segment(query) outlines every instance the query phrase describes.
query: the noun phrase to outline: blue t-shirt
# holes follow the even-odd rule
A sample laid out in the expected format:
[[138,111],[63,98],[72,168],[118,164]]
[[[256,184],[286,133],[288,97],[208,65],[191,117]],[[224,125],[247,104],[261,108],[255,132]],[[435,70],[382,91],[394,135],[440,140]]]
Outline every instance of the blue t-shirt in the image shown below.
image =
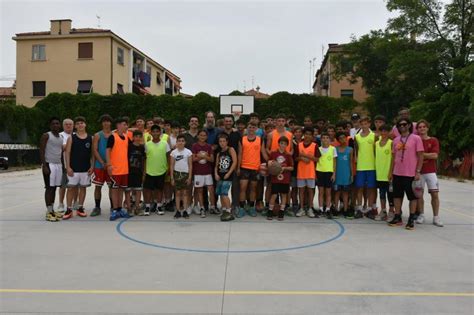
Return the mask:
[[351,173],[350,156],[352,151],[352,147],[346,147],[344,151],[345,152],[340,152],[338,147],[337,149],[336,147],[337,152],[338,156],[337,154],[336,177],[335,184],[338,185],[342,186],[346,186],[351,184]]
[[264,131],[260,128],[258,128],[256,132],[257,133],[255,134],[261,138],[264,136]]

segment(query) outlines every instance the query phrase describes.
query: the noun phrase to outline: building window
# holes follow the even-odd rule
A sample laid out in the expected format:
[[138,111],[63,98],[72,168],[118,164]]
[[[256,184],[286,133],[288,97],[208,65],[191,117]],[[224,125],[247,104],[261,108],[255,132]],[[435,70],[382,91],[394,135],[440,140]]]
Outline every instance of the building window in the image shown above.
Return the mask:
[[117,84],[117,94],[125,94],[123,89],[123,85],[121,84]]
[[78,58],[81,59],[92,59],[93,57],[93,44],[92,42],[88,42],[86,43],[79,43],[78,46]]
[[42,97],[46,95],[46,81],[34,81],[32,82],[33,90],[33,97]]
[[352,73],[353,71],[354,66],[353,62],[347,59],[343,58],[342,60],[341,58],[341,71],[344,73]]
[[117,50],[117,63],[121,65],[124,65],[124,52],[123,48],[118,47]]
[[353,98],[353,90],[351,89],[349,90],[341,90],[341,97],[348,97]]
[[159,86],[160,84],[161,86],[162,82],[161,76],[159,72],[157,72],[156,75],[156,81]]
[[33,45],[32,48],[32,60],[46,60],[45,51],[45,45]]
[[79,80],[78,82],[77,93],[82,94],[88,94],[92,92],[93,91],[92,86],[93,81],[91,80]]

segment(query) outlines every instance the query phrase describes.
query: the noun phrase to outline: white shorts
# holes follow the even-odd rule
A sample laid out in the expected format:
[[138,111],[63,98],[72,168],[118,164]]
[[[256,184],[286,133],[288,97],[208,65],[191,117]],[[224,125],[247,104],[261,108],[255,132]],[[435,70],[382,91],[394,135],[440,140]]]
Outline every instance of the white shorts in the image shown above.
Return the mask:
[[194,187],[198,187],[197,188],[205,186],[212,186],[213,184],[213,180],[212,175],[208,174],[210,175],[194,175]]
[[62,165],[61,163],[48,163],[49,171],[50,169],[50,174],[46,176],[42,176],[44,177],[45,187],[61,187],[62,181],[63,172]]
[[428,188],[428,192],[439,192],[439,186],[438,179],[436,173],[428,173],[424,174],[421,174],[420,179],[423,188],[425,187],[425,183]]
[[67,187],[87,187],[91,186],[91,176],[86,172],[75,172],[72,177],[68,175],[67,177],[68,179]]

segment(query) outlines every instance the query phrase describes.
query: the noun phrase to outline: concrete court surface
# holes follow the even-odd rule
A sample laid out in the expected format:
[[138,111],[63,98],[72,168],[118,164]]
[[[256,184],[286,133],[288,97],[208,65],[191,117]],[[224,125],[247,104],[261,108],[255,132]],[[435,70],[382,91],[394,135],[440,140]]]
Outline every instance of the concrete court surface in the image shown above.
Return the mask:
[[[136,217],[123,221],[108,222],[108,210],[101,217],[73,218],[68,221],[54,223],[44,222],[43,187],[40,170],[0,174],[0,312],[6,314],[310,314],[474,314],[474,235],[473,184],[441,180],[441,215],[446,227],[440,228],[431,225],[431,207],[427,207],[427,223],[411,231],[368,220],[285,218],[284,222],[268,221],[263,217],[238,219],[230,223],[220,223],[215,215],[204,219],[194,216],[189,220],[173,220],[169,212],[164,216]],[[88,213],[93,206],[92,188],[89,188],[86,206]]]

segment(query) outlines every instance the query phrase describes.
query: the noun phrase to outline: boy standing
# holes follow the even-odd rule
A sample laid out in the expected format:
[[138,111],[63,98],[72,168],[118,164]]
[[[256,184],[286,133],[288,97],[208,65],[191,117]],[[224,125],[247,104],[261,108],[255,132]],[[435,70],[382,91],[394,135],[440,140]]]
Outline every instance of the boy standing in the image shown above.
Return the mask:
[[349,193],[351,189],[353,169],[353,149],[347,145],[348,143],[348,138],[344,132],[340,132],[336,134],[336,139],[340,144],[337,148],[336,173],[334,188],[335,194],[335,199],[334,197],[335,205],[335,211],[339,211],[340,208],[339,205],[341,193],[342,193],[343,211],[343,215],[349,218],[352,216],[348,212]]
[[330,208],[331,204],[331,188],[335,180],[336,176],[336,168],[337,164],[336,159],[338,154],[336,148],[330,144],[330,136],[326,133],[321,133],[321,139],[322,145],[319,149],[321,155],[317,163],[316,169],[317,173],[318,183],[318,196],[319,208],[323,207],[323,211],[328,219],[332,219],[332,216]]
[[288,197],[291,176],[291,172],[293,169],[293,159],[291,154],[287,152],[287,148],[289,145],[289,138],[283,136],[278,139],[279,146],[277,150],[270,153],[269,160],[269,165],[272,163],[277,163],[281,165],[281,172],[279,175],[271,176],[271,195],[269,209],[267,212],[267,220],[273,220],[273,211],[278,194],[280,194],[280,208],[278,212],[278,220],[280,221],[284,219],[284,210]]
[[47,210],[46,215],[46,220],[52,222],[56,222],[60,220],[62,214],[58,212],[55,213],[53,208],[56,194],[56,187],[61,187],[62,175],[62,168],[63,170],[61,159],[63,151],[63,138],[59,132],[61,124],[59,118],[53,117],[49,120],[50,131],[43,134],[40,140],[40,157],[42,165],[42,170],[45,186],[45,201]]
[[[394,215],[394,206],[392,193],[390,190],[389,174],[392,161],[392,141],[389,137],[391,130],[390,126],[384,125],[378,129],[380,134],[381,139],[376,142],[375,149],[375,157],[377,188],[379,189],[379,193],[381,204],[381,212],[374,218],[378,221],[392,220]],[[388,197],[389,205],[389,214],[387,214],[386,206]]]
[[80,116],[74,119],[76,131],[68,140],[66,147],[66,168],[68,177],[67,192],[66,198],[67,200],[67,210],[63,217],[66,220],[73,216],[72,207],[72,203],[75,196],[78,200],[78,208],[76,211],[77,215],[81,217],[86,217],[87,215],[83,207],[86,195],[86,187],[91,186],[91,175],[93,171],[92,166],[94,163],[94,157],[92,153],[92,136],[88,135],[86,129],[86,122],[84,117]]
[[[314,131],[312,127],[304,127],[304,136],[303,141],[299,143],[297,147],[295,147],[297,166],[297,184],[299,192],[300,207],[296,214],[297,217],[301,217],[305,214],[304,205],[308,204],[308,209],[306,213],[308,217],[313,218],[320,215],[316,215],[313,205],[316,173],[316,164],[320,157],[320,152],[317,144],[313,142],[314,136]],[[307,196],[307,200],[305,200],[305,196]]]
[[[143,144],[143,133],[136,129],[133,133],[133,143],[130,143],[128,147],[129,165],[128,186],[125,190],[125,199],[127,207],[128,213],[131,216],[138,214],[139,205],[141,197],[142,185],[143,181],[145,153],[145,148]],[[131,200],[132,194],[134,198],[134,202],[132,204]]]
[[232,213],[230,200],[228,194],[232,184],[235,169],[237,168],[238,160],[236,152],[233,147],[229,147],[229,137],[227,133],[221,133],[217,138],[219,146],[219,151],[216,158],[215,173],[215,178],[217,182],[216,189],[216,195],[220,196],[222,207],[221,221],[230,221],[235,219]]
[[[170,155],[170,167],[171,185],[175,187],[176,208],[175,219],[182,217],[188,219],[189,216],[186,210],[188,207],[188,199],[187,194],[188,188],[192,181],[192,159],[193,155],[191,151],[185,147],[186,140],[184,135],[179,135],[177,138],[176,149],[173,150]],[[180,211],[181,205],[181,201],[183,201],[183,211]],[[205,211],[203,216],[201,213],[201,217],[205,217]]]

